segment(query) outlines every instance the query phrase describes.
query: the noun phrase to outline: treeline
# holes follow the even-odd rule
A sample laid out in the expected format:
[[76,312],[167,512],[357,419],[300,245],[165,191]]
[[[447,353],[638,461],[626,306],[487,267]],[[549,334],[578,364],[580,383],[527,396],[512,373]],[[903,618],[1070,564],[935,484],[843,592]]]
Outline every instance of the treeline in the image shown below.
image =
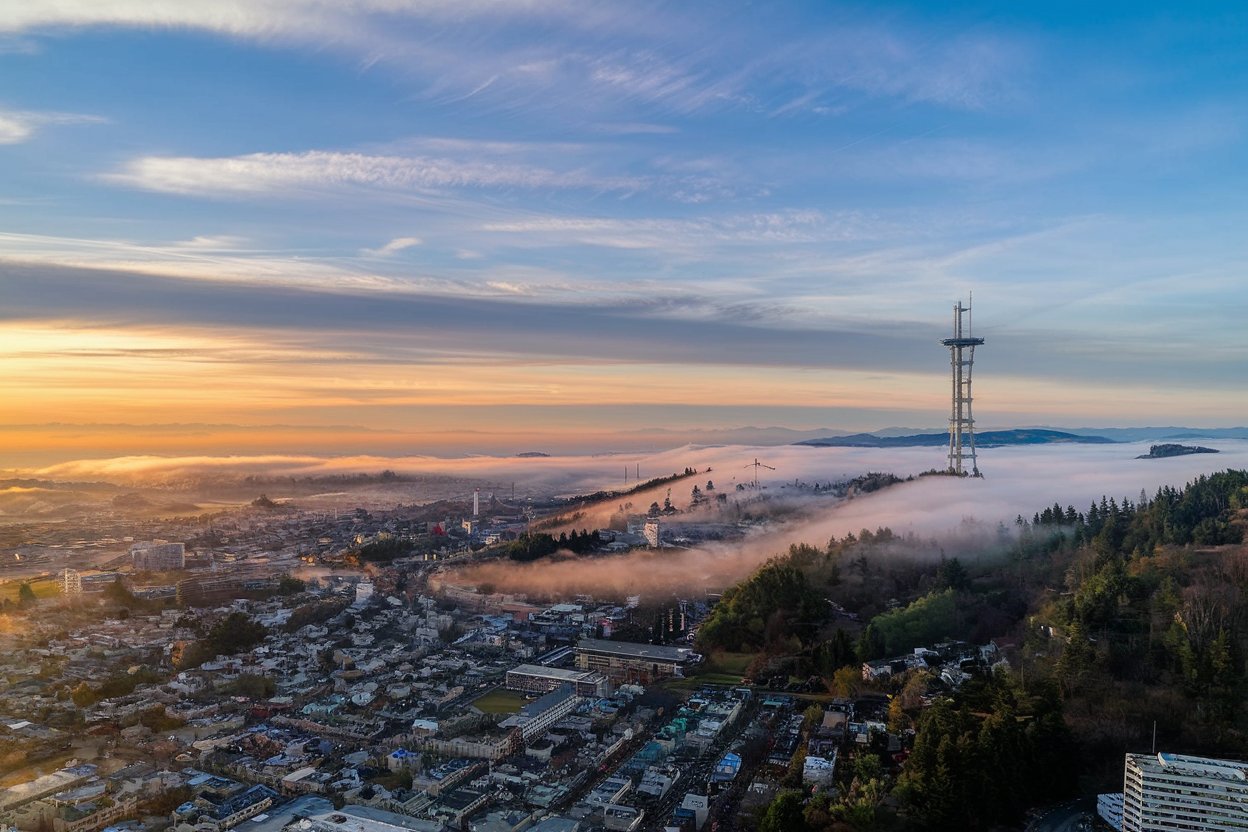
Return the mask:
[[[1145,555],[1164,545],[1216,545],[1242,542],[1244,527],[1232,523],[1230,513],[1248,507],[1248,471],[1229,470],[1210,475],[1202,475],[1182,489],[1167,486],[1160,488],[1151,499],[1142,491],[1136,503],[1124,498],[1121,503],[1103,496],[1099,503],[1093,503],[1086,512],[1080,512],[1070,505],[1063,509],[1059,503],[1034,514],[1031,523],[1036,527],[1065,527],[1069,529],[1076,544],[1089,543],[1102,550]],[[1023,524],[1021,515],[1016,522]]]
[[[571,496],[567,499],[567,503],[574,503],[595,502],[610,499],[616,499],[677,481],[692,476],[697,476],[700,472],[691,467],[687,467],[681,472],[659,477],[647,480],[622,491],[612,490],[602,490],[588,494]],[[546,522],[563,522],[562,516],[556,516]],[[706,472],[712,471],[708,466]]]
[[330,474],[301,477],[274,474],[270,475],[248,475],[238,480],[247,485],[281,484],[288,483],[304,483],[315,484],[319,483],[336,484],[368,483],[375,482],[402,482],[411,481],[408,477],[388,469],[375,474],[361,473]]
[[881,490],[890,486],[906,481],[892,473],[878,472],[869,472],[834,486],[834,490],[839,494],[855,493],[860,494],[866,494]]
[[503,548],[503,555],[515,561],[527,562],[550,556],[559,550],[566,550],[578,554],[584,554],[594,550],[603,544],[597,531],[592,532],[581,530],[570,533],[564,532],[557,537],[547,533],[526,533]]
[[355,548],[350,552],[362,562],[387,562],[400,558],[405,557],[413,551],[414,543],[411,538],[383,532]]

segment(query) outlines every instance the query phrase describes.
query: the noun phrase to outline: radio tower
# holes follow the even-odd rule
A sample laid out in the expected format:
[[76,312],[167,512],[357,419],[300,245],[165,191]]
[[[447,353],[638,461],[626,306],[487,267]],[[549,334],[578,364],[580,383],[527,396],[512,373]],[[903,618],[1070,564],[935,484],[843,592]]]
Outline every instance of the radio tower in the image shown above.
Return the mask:
[[[953,337],[940,341],[943,345],[949,348],[951,356],[952,400],[949,430],[948,473],[959,476],[966,476],[965,462],[969,459],[971,476],[978,477],[982,476],[977,466],[972,405],[971,381],[975,346],[984,344],[984,339],[971,336],[971,306],[968,298],[968,305],[964,308],[960,301],[953,307]],[[967,320],[966,334],[963,333],[963,316],[965,312]]]

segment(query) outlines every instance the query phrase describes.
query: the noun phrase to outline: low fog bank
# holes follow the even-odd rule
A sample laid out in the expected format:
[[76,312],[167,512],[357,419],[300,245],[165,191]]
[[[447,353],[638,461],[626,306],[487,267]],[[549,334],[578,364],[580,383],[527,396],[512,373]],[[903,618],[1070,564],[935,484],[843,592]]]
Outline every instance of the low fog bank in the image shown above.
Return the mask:
[[[751,446],[701,446],[687,445],[656,453],[610,453],[574,456],[519,457],[477,456],[458,458],[359,455],[349,456],[280,455],[226,456],[133,456],[78,460],[37,468],[9,470],[10,475],[62,480],[99,480],[140,484],[223,477],[320,478],[391,471],[403,476],[442,476],[510,482],[551,493],[575,494],[629,488],[648,480],[677,473],[689,466],[701,472],[710,466],[718,487],[727,488],[754,480],[754,459],[777,470],[758,469],[760,482],[843,479],[859,474],[870,457],[886,452],[870,449],[813,448],[802,446],[765,447]],[[931,449],[917,449],[921,468],[930,468],[942,461]]]
[[[881,527],[934,542],[926,551],[931,557],[962,556],[973,560],[1001,551],[1001,534],[1013,535],[1017,515],[1030,519],[1034,513],[1057,502],[1084,511],[1102,496],[1135,501],[1143,489],[1150,497],[1163,485],[1180,486],[1200,475],[1228,468],[1248,468],[1248,442],[1226,440],[1212,443],[1223,452],[1152,460],[1134,459],[1149,449],[1147,443],[996,448],[980,453],[984,479],[926,477],[846,501],[831,503],[825,499],[807,499],[799,519],[766,525],[749,533],[743,540],[686,550],[638,551],[615,557],[564,557],[529,564],[489,563],[468,567],[449,578],[457,583],[490,584],[497,590],[547,597],[587,593],[610,597],[641,592],[664,593],[722,589],[750,574],[757,566],[799,542],[824,547],[831,538]],[[842,479],[871,470],[891,471],[901,476],[932,467],[941,460],[931,449],[840,449],[776,448],[767,457],[812,480]],[[700,461],[708,461],[730,449],[702,449]],[[789,505],[804,498],[785,495],[780,502]],[[778,470],[766,484],[778,489]],[[877,551],[875,556],[887,556],[887,548]]]
[[[513,484],[517,497],[584,494],[635,487],[639,468],[642,481],[694,468],[698,475],[671,484],[674,504],[685,506],[692,486],[713,479],[717,492],[734,494],[736,486],[754,480],[754,459],[775,469],[757,468],[759,480],[773,496],[784,484],[841,482],[871,471],[888,471],[903,477],[944,465],[943,448],[819,448],[803,446],[732,446],[685,446],[654,454],[608,454],[587,456],[442,458],[411,456],[202,456],[180,457],[139,456],[81,460],[35,469],[8,471],[8,475],[66,482],[103,481],[129,487],[174,488],[186,492],[207,484],[256,478],[250,489],[282,497],[281,481],[314,480],[391,471],[408,481],[345,486],[318,484],[307,495],[333,493],[335,500],[424,502],[469,494],[474,484],[487,493],[509,494]],[[923,534],[946,532],[968,516],[984,522],[1010,521],[1058,501],[1084,509],[1103,494],[1136,499],[1142,487],[1151,494],[1162,484],[1181,485],[1198,474],[1233,467],[1248,467],[1248,440],[1204,440],[1223,453],[1150,460],[1134,459],[1148,450],[1148,443],[1003,447],[980,451],[984,480],[925,479],[830,510],[824,501],[805,528],[770,535],[769,553],[779,551],[795,540],[823,544],[832,535],[883,525]],[[607,503],[611,512],[630,499],[638,511],[665,496],[667,485]],[[6,496],[16,504],[40,495],[15,490]],[[13,487],[38,487],[31,482]]]

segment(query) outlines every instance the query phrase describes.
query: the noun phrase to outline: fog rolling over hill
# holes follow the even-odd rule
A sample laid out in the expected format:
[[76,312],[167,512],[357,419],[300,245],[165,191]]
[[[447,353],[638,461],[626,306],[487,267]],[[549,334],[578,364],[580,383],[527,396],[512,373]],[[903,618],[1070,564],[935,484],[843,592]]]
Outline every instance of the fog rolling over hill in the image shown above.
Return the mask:
[[687,591],[691,587],[719,590],[747,576],[762,563],[800,542],[822,547],[830,538],[880,527],[937,539],[931,556],[959,553],[971,559],[992,558],[998,549],[993,539],[1003,530],[1012,534],[1015,517],[1030,515],[1057,502],[1083,510],[1103,496],[1136,500],[1142,491],[1150,495],[1164,485],[1179,487],[1205,473],[1248,466],[1248,440],[1227,440],[1218,456],[1201,455],[1149,461],[1135,459],[1149,448],[1137,443],[1068,444],[999,447],[980,456],[985,478],[924,477],[841,503],[811,497],[788,485],[795,480],[840,479],[870,471],[891,471],[904,477],[942,464],[929,448],[850,448],[795,446],[761,449],[744,447],[688,448],[670,453],[701,469],[710,465],[721,488],[733,468],[757,452],[778,470],[762,481],[766,488],[800,506],[792,516],[756,528],[740,541],[654,554],[645,551],[607,558],[568,558],[518,565],[510,562],[469,568],[457,580],[490,584],[500,590],[566,597],[584,593],[612,596],[640,591],[655,592]]

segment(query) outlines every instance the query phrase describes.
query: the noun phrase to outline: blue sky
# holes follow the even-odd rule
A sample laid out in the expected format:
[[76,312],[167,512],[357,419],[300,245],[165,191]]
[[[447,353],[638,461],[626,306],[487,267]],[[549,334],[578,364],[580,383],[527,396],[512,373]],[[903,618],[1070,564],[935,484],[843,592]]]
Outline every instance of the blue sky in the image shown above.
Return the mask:
[[974,289],[977,333],[989,338],[977,361],[981,423],[1240,424],[1245,407],[1245,125],[1248,112],[1248,13],[1234,5],[1064,4],[599,3],[568,0],[188,2],[35,1],[0,8],[0,322],[9,422],[348,424],[413,431],[575,431],[758,424],[859,428],[943,422],[946,362],[937,345],[954,301]]

